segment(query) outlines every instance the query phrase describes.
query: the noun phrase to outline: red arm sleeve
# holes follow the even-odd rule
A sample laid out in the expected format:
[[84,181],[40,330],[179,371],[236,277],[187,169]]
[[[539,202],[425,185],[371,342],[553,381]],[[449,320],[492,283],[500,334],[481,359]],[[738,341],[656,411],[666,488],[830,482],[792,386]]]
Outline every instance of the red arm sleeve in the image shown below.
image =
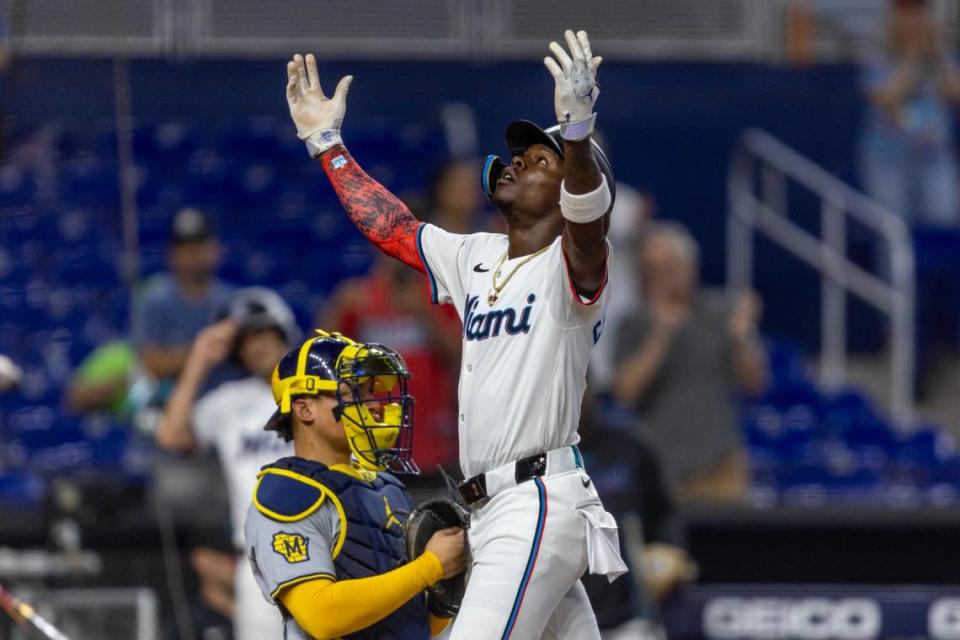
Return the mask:
[[320,157],[321,164],[348,215],[360,231],[383,252],[417,270],[425,273],[425,268],[419,255],[416,242],[416,234],[421,223],[400,200],[360,168],[344,146],[336,145]]

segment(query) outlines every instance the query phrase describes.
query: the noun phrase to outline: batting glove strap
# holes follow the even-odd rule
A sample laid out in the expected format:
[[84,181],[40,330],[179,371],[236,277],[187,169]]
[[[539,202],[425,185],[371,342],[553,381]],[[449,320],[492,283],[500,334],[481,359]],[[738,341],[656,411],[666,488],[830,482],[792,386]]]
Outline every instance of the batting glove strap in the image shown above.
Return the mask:
[[305,145],[310,156],[314,158],[319,157],[322,153],[336,145],[343,143],[339,129],[322,129],[311,134],[304,139]]
[[591,113],[586,119],[575,122],[560,122],[560,131],[561,137],[565,140],[574,142],[583,140],[590,136],[595,130],[596,113]]

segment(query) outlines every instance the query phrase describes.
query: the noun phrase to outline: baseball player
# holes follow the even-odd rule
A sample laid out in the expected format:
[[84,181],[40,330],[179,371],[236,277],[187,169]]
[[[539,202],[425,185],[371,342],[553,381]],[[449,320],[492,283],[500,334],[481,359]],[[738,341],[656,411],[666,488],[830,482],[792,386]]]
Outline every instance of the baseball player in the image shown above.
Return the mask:
[[[259,287],[250,287],[236,292],[221,311],[221,319],[198,334],[155,434],[156,442],[164,448],[185,452],[200,448],[216,449],[227,484],[234,545],[238,553],[232,588],[235,602],[233,619],[234,635],[239,640],[260,640],[278,636],[279,618],[276,609],[263,602],[244,555],[243,523],[259,468],[280,456],[292,453],[291,446],[263,432],[262,426],[275,409],[270,386],[270,377],[277,362],[299,337],[293,312],[275,291]],[[197,399],[212,370],[230,357],[237,357],[250,376],[224,383]]]
[[463,531],[445,528],[433,534],[422,555],[407,562],[402,525],[414,507],[402,484],[384,469],[415,471],[410,455],[412,398],[407,394],[408,371],[401,355],[382,345],[357,343],[337,333],[316,336],[282,358],[273,373],[272,390],[278,409],[265,428],[294,443],[295,455],[263,467],[246,518],[245,535],[251,567],[265,599],[277,605],[284,616],[284,639],[339,638],[389,640],[426,640],[446,627],[450,619],[428,615],[428,603],[423,591],[443,578],[454,576],[465,569]]
[[601,333],[610,250],[605,235],[614,195],[613,175],[606,157],[591,138],[596,116],[593,109],[599,92],[595,73],[602,59],[593,56],[586,32],[565,32],[566,50],[554,41],[548,46],[553,55],[544,61],[555,82],[555,106],[559,125],[545,131],[527,121],[512,122],[505,132],[511,163],[488,157],[481,177],[484,190],[508,223],[508,234],[451,234],[431,224],[421,224],[399,200],[369,177],[345,148],[340,133],[351,76],[343,77],[330,99],[321,91],[315,57],[296,55],[288,64],[287,98],[292,118],[311,155],[319,160],[351,220],[379,249],[428,275],[434,302],[454,304],[463,324],[463,352],[459,385],[459,444],[461,468],[466,478],[459,490],[473,509],[469,540],[474,559],[471,577],[451,634],[453,640],[507,638],[599,638],[596,621],[579,578],[588,569],[612,579],[627,571],[620,556],[616,523],[600,502],[576,448],[578,419],[590,352]]

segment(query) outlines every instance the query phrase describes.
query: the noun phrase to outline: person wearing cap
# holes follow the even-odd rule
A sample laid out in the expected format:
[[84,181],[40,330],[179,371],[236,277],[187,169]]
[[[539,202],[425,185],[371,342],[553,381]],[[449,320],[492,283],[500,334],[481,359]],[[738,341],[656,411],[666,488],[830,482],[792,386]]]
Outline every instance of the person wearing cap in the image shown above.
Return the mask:
[[958,222],[960,195],[957,182],[958,166],[954,136],[954,111],[960,104],[960,67],[941,26],[925,0],[891,0],[885,53],[871,57],[861,73],[867,106],[860,142],[860,161],[863,187],[867,194],[912,225],[937,227],[955,226]]
[[742,434],[738,396],[755,397],[763,392],[768,381],[767,356],[759,331],[763,301],[750,289],[730,294],[703,286],[700,280],[699,245],[686,228],[675,222],[650,223],[636,242],[632,256],[642,305],[637,305],[609,330],[615,346],[613,395],[619,404],[643,418],[638,426],[662,462],[665,477],[680,499],[698,502],[742,502],[750,488],[750,471]]
[[[173,380],[180,374],[188,357],[193,339],[212,319],[216,311],[226,303],[234,289],[216,277],[221,257],[221,247],[207,218],[197,209],[187,208],[179,211],[174,215],[167,258],[169,273],[155,275],[145,283],[138,295],[132,320],[133,341],[144,369],[162,385],[158,395],[165,399]],[[219,371],[211,382],[216,383],[231,376]]]
[[22,369],[18,366],[8,357],[0,353],[0,393],[4,393],[12,390],[18,386],[22,380],[23,374]]
[[87,355],[72,374],[64,394],[64,406],[70,411],[79,415],[91,413],[108,412],[119,420],[129,420],[131,412],[130,388],[138,372],[136,352],[128,340],[116,340],[100,345]]
[[[194,550],[193,559],[205,594],[211,594],[204,599],[209,603],[235,601],[233,606],[219,607],[222,613],[232,613],[235,639],[256,640],[277,636],[280,619],[277,611],[261,598],[245,555],[241,551],[244,545],[243,526],[247,506],[260,468],[282,456],[292,454],[292,447],[263,430],[262,426],[275,409],[270,381],[275,365],[300,336],[293,312],[276,292],[260,287],[239,289],[218,312],[219,320],[200,331],[193,344],[155,433],[156,444],[168,450],[190,452],[199,449],[214,449],[220,459],[228,491],[233,541],[238,552],[236,557],[222,558],[222,554],[206,549]],[[212,371],[229,359],[239,361],[248,377],[223,383],[201,396]],[[227,564],[228,570],[215,570]],[[235,573],[229,571],[235,562]]]
[[318,334],[284,356],[273,372],[272,387],[276,410],[264,428],[293,443],[295,454],[265,466],[259,476],[245,524],[247,550],[255,577],[264,597],[283,612],[283,637],[289,640],[347,638],[356,639],[425,640],[445,629],[450,619],[432,613],[430,601],[424,591],[438,581],[461,573],[466,567],[463,531],[455,527],[434,532],[421,556],[408,558],[403,526],[414,505],[403,484],[391,473],[417,473],[411,450],[413,398],[406,391],[410,373],[401,355],[386,345],[356,342],[344,335],[317,330]]

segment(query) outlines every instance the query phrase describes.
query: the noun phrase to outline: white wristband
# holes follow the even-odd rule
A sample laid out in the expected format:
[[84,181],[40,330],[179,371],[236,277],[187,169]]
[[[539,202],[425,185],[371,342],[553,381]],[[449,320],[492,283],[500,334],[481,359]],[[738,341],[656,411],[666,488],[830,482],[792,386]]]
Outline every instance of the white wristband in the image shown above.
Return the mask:
[[316,158],[325,151],[338,144],[342,144],[342,140],[339,129],[324,129],[315,132],[305,138],[304,140],[307,150],[311,157]]
[[560,201],[561,213],[565,219],[575,223],[585,224],[599,219],[605,215],[611,204],[611,195],[605,176],[601,175],[601,185],[593,191],[583,194],[570,194],[565,187],[565,183],[561,183]]

